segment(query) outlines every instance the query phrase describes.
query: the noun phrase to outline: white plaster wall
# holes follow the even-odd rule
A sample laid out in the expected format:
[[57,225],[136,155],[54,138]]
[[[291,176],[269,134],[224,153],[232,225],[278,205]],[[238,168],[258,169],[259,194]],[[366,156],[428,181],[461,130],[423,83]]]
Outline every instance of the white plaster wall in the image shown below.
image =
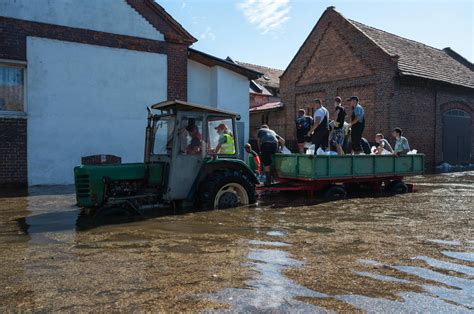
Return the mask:
[[[215,98],[219,108],[226,110],[235,112],[240,114],[241,118],[240,122],[245,123],[245,128],[244,141],[248,143],[250,127],[249,108],[249,94],[248,90],[249,86],[249,82],[248,78],[227,69],[220,67],[214,67],[214,77],[216,81],[217,87],[215,90]],[[240,151],[245,143],[240,143]]]
[[219,108],[241,114],[241,122],[245,122],[245,141],[247,142],[249,138],[249,128],[250,124],[249,113],[249,82],[248,78],[219,66],[209,67],[188,59],[188,101],[191,102]]
[[95,154],[113,154],[122,157],[122,162],[141,162],[143,158],[146,117],[146,106],[167,99],[167,59],[165,55],[73,43],[30,37],[27,41],[27,105],[28,127],[27,137],[28,143],[28,177],[30,185],[45,184],[73,184],[73,167],[80,164],[80,157]]
[[164,36],[157,30],[144,18],[123,0],[0,0],[0,16],[10,17],[20,19],[72,27],[125,35],[158,40],[164,40]]
[[211,99],[211,68],[199,63],[192,60],[188,60],[187,80],[187,84],[188,88],[187,97],[189,102],[203,105],[212,106]]

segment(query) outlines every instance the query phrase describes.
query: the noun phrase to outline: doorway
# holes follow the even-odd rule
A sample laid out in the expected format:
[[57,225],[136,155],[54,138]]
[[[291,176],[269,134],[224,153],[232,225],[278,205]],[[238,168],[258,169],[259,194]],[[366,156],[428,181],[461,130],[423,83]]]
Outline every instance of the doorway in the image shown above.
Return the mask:
[[453,109],[443,113],[443,156],[444,162],[455,165],[466,164],[470,163],[471,155],[472,120],[470,114],[460,109]]

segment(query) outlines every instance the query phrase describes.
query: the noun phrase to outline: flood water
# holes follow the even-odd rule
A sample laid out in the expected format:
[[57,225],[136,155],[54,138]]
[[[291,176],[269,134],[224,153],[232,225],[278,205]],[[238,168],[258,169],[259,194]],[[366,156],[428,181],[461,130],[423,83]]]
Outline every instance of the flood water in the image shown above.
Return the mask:
[[266,195],[255,207],[162,216],[128,223],[81,228],[83,220],[75,203],[72,187],[31,188],[29,196],[0,196],[0,312],[24,310],[45,311],[135,311],[140,310],[159,311],[236,312],[417,312],[474,313],[474,171],[408,178],[406,182],[415,183],[414,193],[396,196],[358,194],[344,201],[322,202],[297,193]]

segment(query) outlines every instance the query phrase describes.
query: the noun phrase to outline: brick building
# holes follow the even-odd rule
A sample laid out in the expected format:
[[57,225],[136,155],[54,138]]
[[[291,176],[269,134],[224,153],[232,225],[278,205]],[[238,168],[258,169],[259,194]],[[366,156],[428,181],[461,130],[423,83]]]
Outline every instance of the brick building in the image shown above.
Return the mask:
[[249,107],[248,82],[261,74],[235,64],[189,48],[196,40],[154,0],[81,0],[61,1],[39,0],[1,0],[0,5],[0,186],[51,184],[68,184],[73,182],[73,167],[81,163],[81,157],[96,154],[109,154],[120,156],[124,162],[139,162],[143,160],[144,130],[146,123],[146,106],[169,99],[179,99],[238,112],[242,118],[238,126],[244,139],[248,140]]
[[399,126],[403,129],[412,147],[427,155],[427,167],[432,167],[443,162],[457,164],[474,163],[474,128],[472,124],[474,117],[474,74],[472,64],[449,48],[441,50],[380,30],[346,18],[336,11],[333,7],[329,7],[323,14],[281,77],[280,82],[280,92],[287,120],[284,125],[286,140],[294,138],[295,130],[293,118],[298,108],[307,108],[315,97],[322,99],[328,108],[332,110],[333,98],[338,95],[345,98],[352,95],[358,95],[365,109],[367,121],[364,136],[372,141],[375,133],[380,132],[388,135],[393,128]]

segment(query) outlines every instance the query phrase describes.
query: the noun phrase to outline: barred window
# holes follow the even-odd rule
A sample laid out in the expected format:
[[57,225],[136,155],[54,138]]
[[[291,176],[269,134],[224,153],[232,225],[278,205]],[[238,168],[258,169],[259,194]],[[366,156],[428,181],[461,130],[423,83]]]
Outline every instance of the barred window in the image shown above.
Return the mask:
[[0,111],[24,111],[24,97],[25,75],[25,68],[21,66],[0,63]]

